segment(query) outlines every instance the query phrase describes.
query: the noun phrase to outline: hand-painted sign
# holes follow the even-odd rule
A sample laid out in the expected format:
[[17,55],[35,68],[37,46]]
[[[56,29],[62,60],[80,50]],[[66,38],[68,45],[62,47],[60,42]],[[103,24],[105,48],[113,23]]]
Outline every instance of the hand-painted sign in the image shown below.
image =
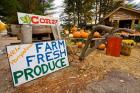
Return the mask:
[[37,15],[22,13],[19,12],[17,13],[18,17],[19,24],[30,24],[43,25],[57,25],[58,23],[58,18],[49,17]]
[[48,74],[58,70],[66,67],[69,66],[68,57],[67,59],[67,54],[66,45],[64,40],[57,40],[59,41],[41,42],[31,44],[15,45],[7,46],[8,57],[11,69],[14,85],[17,86],[24,83],[40,77]]

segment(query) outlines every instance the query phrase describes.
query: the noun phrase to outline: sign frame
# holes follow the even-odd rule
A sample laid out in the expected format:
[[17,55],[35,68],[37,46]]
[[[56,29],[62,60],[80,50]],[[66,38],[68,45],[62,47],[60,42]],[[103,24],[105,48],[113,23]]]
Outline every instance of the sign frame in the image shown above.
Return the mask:
[[[67,49],[66,45],[65,40],[53,40],[55,41],[44,42],[40,42],[31,44],[27,44],[15,45],[8,45],[7,47],[7,51],[8,59],[11,71],[13,82],[13,83],[15,87],[20,85],[31,81],[41,77],[45,76],[49,74],[60,70],[64,68],[69,66],[68,58]],[[27,46],[31,45],[35,44],[33,45],[41,43],[47,43],[45,44],[52,42],[59,42],[60,41],[64,42],[65,46],[64,45],[65,49],[64,47],[66,55],[65,57],[65,61],[68,61],[64,63],[66,63],[66,66],[63,67],[59,69],[56,68],[54,71],[50,72],[49,72],[46,74],[44,74],[40,76],[26,81],[19,84],[15,84],[15,79],[13,75],[13,71],[12,73],[13,70],[11,62],[11,58],[10,60],[8,53],[10,52],[8,52],[10,48],[11,51],[11,47],[20,46],[20,49],[24,49],[23,48],[22,46],[26,45],[24,46],[29,45]],[[49,69],[49,65],[48,64],[52,64],[50,63],[52,62],[48,61],[47,65],[48,67]],[[40,64],[40,67],[43,65],[45,64]],[[19,67],[21,66],[14,66],[18,68]],[[62,49],[61,47],[60,51]],[[35,53],[30,53],[33,54]],[[9,48],[8,49],[8,47],[9,47]],[[29,49],[29,51],[30,51],[30,50]],[[21,51],[20,50],[20,52],[21,52]],[[28,53],[27,52],[27,54],[28,54]],[[11,55],[11,57],[12,57],[12,56]],[[25,57],[25,56],[24,55],[24,57]],[[61,56],[61,58],[62,58],[62,57]],[[53,60],[54,62],[54,59]],[[22,61],[23,61],[23,60],[22,59]],[[53,62],[53,64],[54,64],[54,63]],[[60,63],[59,64],[60,66]],[[35,67],[35,66],[34,65],[34,67]],[[56,65],[56,67],[57,67],[57,66]]]

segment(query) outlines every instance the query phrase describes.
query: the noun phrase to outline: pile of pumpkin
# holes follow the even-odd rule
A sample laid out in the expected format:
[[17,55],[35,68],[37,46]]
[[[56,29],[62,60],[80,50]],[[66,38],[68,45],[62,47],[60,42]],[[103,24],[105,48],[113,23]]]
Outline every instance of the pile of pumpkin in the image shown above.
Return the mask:
[[[88,38],[89,34],[89,32],[87,31],[85,31],[82,29],[81,28],[79,32],[78,29],[75,25],[71,30],[71,33],[69,35],[70,38]],[[82,42],[78,42],[75,44],[79,47],[77,48],[83,48],[85,45],[86,44]],[[93,37],[96,38],[101,38],[101,36],[99,32],[94,32]],[[107,47],[106,46],[105,44],[100,44],[98,47],[98,49],[103,50]]]
[[[71,33],[69,35],[70,38],[88,38],[90,32],[88,31],[83,30],[85,29],[80,29],[80,31],[77,30],[79,29],[75,26],[71,29]],[[99,32],[94,32],[93,37],[96,38],[100,38],[101,36]]]
[[89,34],[88,32],[84,31],[84,29],[80,29],[80,31],[78,31],[78,28],[74,26],[71,30],[71,33],[69,35],[70,38],[88,38]]

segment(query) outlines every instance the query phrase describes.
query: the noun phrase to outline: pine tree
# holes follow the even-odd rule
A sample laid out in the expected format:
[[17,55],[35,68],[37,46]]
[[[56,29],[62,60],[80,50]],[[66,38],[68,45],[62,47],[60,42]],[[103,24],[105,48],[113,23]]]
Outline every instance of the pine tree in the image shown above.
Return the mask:
[[53,1],[55,0],[46,0],[48,1],[42,0],[0,0],[0,20],[4,21],[8,23],[17,23],[17,12],[32,13],[34,14],[45,15],[45,11],[52,9],[53,9]]

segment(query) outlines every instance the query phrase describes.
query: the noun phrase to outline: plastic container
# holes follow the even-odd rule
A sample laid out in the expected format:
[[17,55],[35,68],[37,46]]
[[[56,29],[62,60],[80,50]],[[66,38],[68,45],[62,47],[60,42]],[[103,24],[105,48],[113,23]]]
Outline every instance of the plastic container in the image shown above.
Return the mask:
[[120,37],[112,36],[107,39],[107,43],[106,54],[112,56],[119,57],[120,56],[121,48],[122,38]]

